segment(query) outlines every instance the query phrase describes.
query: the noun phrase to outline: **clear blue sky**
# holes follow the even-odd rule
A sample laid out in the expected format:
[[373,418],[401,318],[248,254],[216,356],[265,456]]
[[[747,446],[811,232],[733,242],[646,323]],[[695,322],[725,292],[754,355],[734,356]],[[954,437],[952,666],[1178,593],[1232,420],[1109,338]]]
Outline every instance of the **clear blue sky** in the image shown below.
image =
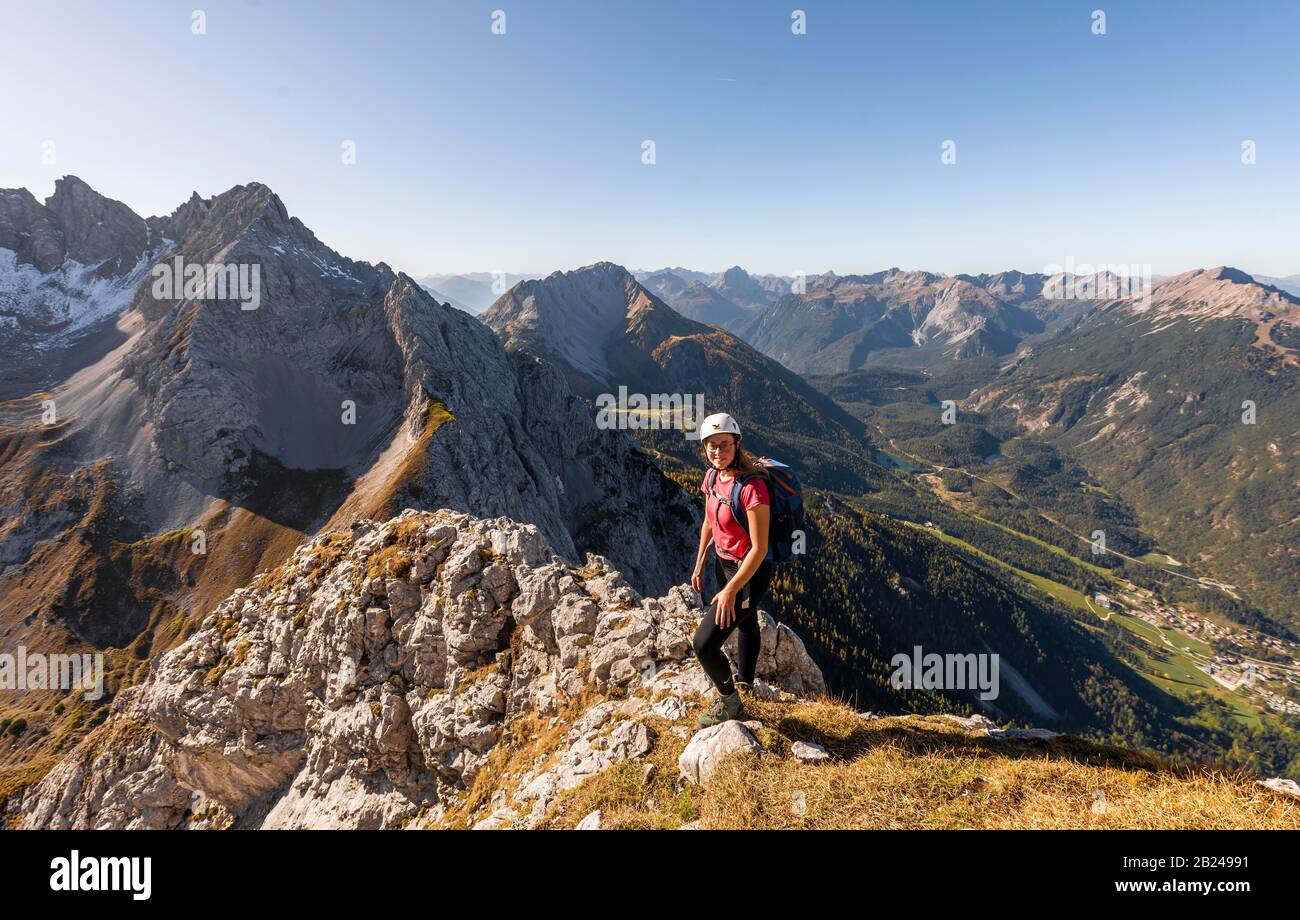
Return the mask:
[[[737,263],[758,272],[873,271],[893,265],[947,272],[1040,269],[1064,261],[1151,263],[1158,274],[1226,263],[1266,275],[1300,273],[1300,2],[1039,1],[1035,2],[662,2],[500,0],[401,4],[252,0],[118,3],[0,0],[0,76],[5,93],[0,144],[0,187],[25,186],[44,199],[57,176],[72,173],[145,215],[169,212],[194,190],[206,197],[252,179],[268,184],[323,241],[351,257],[386,262],[414,274],[478,270],[547,272],[606,259],[639,269],[677,264],[712,271]],[[790,33],[794,8],[807,12],[807,35]],[[940,163],[941,143],[956,141],[957,165]],[[1257,165],[1241,165],[1241,143],[1257,143]],[[354,139],[358,163],[342,165],[340,144]],[[1093,35],[1091,12],[1105,9],[1107,35]],[[492,35],[492,10],[506,11],[506,35]],[[190,31],[195,7],[207,12],[205,36]],[[644,139],[656,141],[657,164],[641,164]],[[40,162],[45,140],[55,141],[55,164]]]

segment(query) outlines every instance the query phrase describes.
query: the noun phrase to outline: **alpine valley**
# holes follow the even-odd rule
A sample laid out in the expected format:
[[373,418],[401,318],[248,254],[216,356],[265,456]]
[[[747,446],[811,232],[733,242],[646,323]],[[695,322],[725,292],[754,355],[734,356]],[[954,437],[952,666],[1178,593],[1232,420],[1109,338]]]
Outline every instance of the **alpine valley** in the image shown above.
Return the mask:
[[[257,182],[144,217],[69,175],[43,203],[25,189],[0,190],[0,651],[104,655],[106,693],[22,692],[0,679],[0,809],[12,827],[572,827],[585,791],[629,777],[630,762],[675,759],[693,787],[707,785],[708,761],[682,733],[708,696],[689,647],[701,599],[688,588],[703,508],[699,443],[671,425],[597,424],[601,398],[621,391],[698,398],[743,425],[746,447],[789,463],[800,473],[808,513],[808,556],[780,566],[762,618],[765,748],[783,752],[800,707],[835,706],[928,757],[935,741],[1159,778],[1182,790],[1179,769],[1214,767],[1244,796],[1273,796],[1250,778],[1300,778],[1300,300],[1293,290],[1220,266],[1160,280],[1144,299],[1065,296],[1107,280],[1005,271],[971,276],[900,270],[800,278],[675,268],[633,272],[607,261],[543,276],[427,275],[351,260],[318,239],[274,193]],[[890,680],[897,654],[998,654],[1003,689],[993,700],[973,690],[907,689]],[[255,309],[235,298],[158,296],[157,272],[178,264],[256,267]],[[674,780],[637,767],[641,801],[682,802]],[[836,756],[859,757],[847,738],[821,738]]]

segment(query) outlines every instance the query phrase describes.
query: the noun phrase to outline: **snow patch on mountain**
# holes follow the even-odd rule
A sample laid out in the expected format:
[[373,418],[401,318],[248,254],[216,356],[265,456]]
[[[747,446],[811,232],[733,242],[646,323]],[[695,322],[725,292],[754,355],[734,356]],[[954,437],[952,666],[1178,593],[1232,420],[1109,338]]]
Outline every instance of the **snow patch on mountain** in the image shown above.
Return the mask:
[[48,335],[33,342],[33,347],[42,350],[66,341],[93,324],[117,315],[129,305],[139,284],[147,277],[149,268],[162,247],[144,254],[126,276],[120,278],[96,276],[102,262],[86,266],[70,258],[52,272],[43,272],[32,265],[19,262],[15,251],[0,248],[0,325]]

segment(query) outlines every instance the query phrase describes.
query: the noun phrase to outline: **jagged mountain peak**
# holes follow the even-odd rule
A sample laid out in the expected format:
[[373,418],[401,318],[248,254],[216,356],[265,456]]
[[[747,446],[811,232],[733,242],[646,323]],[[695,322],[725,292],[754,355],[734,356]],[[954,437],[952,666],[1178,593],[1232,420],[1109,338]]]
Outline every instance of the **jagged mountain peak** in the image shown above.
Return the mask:
[[121,202],[102,196],[77,176],[60,177],[54,192],[42,204],[26,189],[0,189],[0,350],[7,360],[0,362],[0,400],[26,395],[47,385],[61,374],[66,354],[79,343],[89,342],[83,353],[88,355],[112,346],[113,332],[93,340],[91,333],[124,312],[164,244],[160,233]]
[[[19,262],[27,262],[46,274],[69,261],[91,269],[94,277],[100,279],[119,278],[133,271],[150,247],[147,223],[126,205],[101,194],[76,175],[67,175],[56,180],[54,191],[37,211],[31,207],[35,199],[26,191],[13,199],[7,215],[0,209],[0,247],[15,249]],[[17,247],[9,245],[8,240],[19,242]]]
[[45,200],[47,205],[54,199],[60,197],[72,197],[88,193],[98,195],[91,186],[79,177],[71,173],[55,179],[55,192]]
[[[269,187],[259,183],[250,183],[246,185],[237,185],[223,192],[204,200],[195,195],[187,203],[201,204],[201,213],[206,220],[219,224],[221,232],[232,240],[257,222],[262,221],[274,229],[287,229],[291,226],[302,235],[315,238],[302,223],[291,218],[282,200]],[[187,242],[181,239],[176,242]]]
[[80,199],[101,199],[105,201],[113,201],[98,192],[80,177],[72,174],[67,174],[55,180],[55,189],[52,195],[47,198],[45,204],[49,206],[60,201]]
[[137,220],[142,220],[126,204],[101,194],[78,176],[68,174],[56,180],[54,192],[46,199],[45,206],[53,211],[66,214],[70,217],[81,218],[109,209],[126,213]]

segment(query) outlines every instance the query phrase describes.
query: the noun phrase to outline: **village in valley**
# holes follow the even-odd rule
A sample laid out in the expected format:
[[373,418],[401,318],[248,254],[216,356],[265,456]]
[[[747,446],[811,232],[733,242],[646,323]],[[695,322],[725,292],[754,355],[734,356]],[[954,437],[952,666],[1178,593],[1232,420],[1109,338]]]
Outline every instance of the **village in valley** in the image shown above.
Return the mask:
[[[1105,620],[1115,615],[1130,617],[1149,625],[1169,652],[1182,655],[1198,670],[1226,690],[1239,694],[1255,705],[1280,713],[1300,716],[1300,647],[1241,625],[1225,626],[1184,607],[1164,601],[1151,590],[1126,583],[1127,587],[1114,596],[1096,592],[1089,600],[1089,606]],[[1265,660],[1257,656],[1263,652],[1286,661]],[[1145,638],[1153,638],[1147,630],[1134,629]]]

